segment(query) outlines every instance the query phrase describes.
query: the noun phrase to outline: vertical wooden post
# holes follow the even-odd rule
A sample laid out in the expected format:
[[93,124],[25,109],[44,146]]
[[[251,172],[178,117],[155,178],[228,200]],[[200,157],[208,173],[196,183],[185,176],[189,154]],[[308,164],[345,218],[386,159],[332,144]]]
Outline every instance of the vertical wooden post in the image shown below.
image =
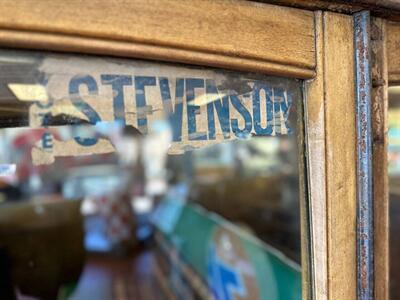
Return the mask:
[[313,263],[312,267],[314,292],[313,299],[342,299],[349,300],[356,299],[356,157],[355,88],[353,30],[353,18],[349,16],[327,12],[315,12],[316,28],[317,75],[315,79],[306,83],[306,119],[310,204],[312,256]]
[[[327,261],[327,234],[326,187],[325,148],[325,113],[324,84],[324,65],[323,61],[324,53],[324,37],[323,14],[321,11],[315,13],[316,47],[316,56],[317,66],[316,71],[317,77],[311,81],[307,81],[305,85],[305,123],[306,133],[307,171],[309,187],[308,189],[309,193],[310,240],[312,289],[313,298],[324,300],[328,299],[327,282],[328,278]],[[303,286],[303,290],[307,288]]]
[[375,253],[374,257],[375,261],[375,299],[384,300],[389,299],[389,227],[388,212],[389,208],[388,189],[388,142],[387,138],[388,128],[387,120],[388,102],[388,72],[386,42],[386,21],[382,19],[372,18],[371,23],[371,52],[372,74],[372,129],[373,167],[374,177],[373,184],[374,206],[374,238],[375,242],[374,249]]

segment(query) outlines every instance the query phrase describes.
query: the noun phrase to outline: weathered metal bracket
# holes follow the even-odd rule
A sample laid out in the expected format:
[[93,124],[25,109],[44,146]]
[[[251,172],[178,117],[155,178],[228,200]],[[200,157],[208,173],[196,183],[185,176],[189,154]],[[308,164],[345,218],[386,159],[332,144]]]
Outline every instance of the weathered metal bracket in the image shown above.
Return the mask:
[[354,15],[355,68],[356,80],[356,108],[357,148],[357,295],[358,299],[373,299],[374,293],[374,230],[373,213],[374,209],[373,202],[373,186],[372,149],[371,100],[371,64],[370,55],[371,51],[370,46],[370,14],[367,10]]

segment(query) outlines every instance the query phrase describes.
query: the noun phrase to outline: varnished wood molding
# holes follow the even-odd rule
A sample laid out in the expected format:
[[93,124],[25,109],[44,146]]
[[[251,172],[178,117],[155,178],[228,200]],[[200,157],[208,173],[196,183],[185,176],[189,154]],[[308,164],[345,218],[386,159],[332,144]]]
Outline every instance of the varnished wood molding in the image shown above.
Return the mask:
[[300,78],[309,78],[314,76],[314,71],[309,69],[278,63],[226,55],[215,53],[207,53],[176,48],[149,45],[81,37],[54,34],[27,32],[11,30],[0,30],[0,45],[14,48],[18,48],[59,51],[64,52],[71,52],[139,58],[201,65],[245,71],[259,72],[273,75]]
[[317,62],[317,75],[315,79],[306,82],[306,134],[308,155],[310,216],[312,220],[311,233],[313,272],[314,299],[344,299],[349,300],[356,299],[356,167],[355,88],[353,30],[353,18],[349,16],[328,12],[316,12]]
[[29,0],[3,0],[0,10],[0,46],[16,47],[80,52],[155,59],[260,72],[299,78],[309,78],[313,76],[315,67],[314,26],[313,13],[296,9],[243,1],[219,0],[146,0],[115,1],[97,0],[87,1],[77,0],[61,1],[39,0],[33,2]]
[[389,82],[392,84],[400,84],[400,23],[390,22],[387,25],[387,50],[388,64]]

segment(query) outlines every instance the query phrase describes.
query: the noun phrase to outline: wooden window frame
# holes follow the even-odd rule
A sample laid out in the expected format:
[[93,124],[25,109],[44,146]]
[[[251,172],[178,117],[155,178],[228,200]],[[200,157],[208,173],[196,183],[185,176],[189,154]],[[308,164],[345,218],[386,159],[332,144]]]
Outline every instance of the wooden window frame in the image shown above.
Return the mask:
[[310,203],[312,251],[314,287],[313,292],[314,299],[356,299],[356,161],[355,110],[353,24],[353,17],[329,12],[316,12],[316,53],[317,64],[316,77],[306,83],[307,139],[308,153],[309,199]]
[[[187,0],[134,0],[120,3],[101,0],[86,1],[76,0],[65,1],[37,0],[33,6],[30,0],[3,0],[0,17],[0,46],[6,47],[84,53],[158,60],[264,73],[271,75],[305,79],[305,128],[308,204],[307,208],[311,226],[307,227],[305,218],[302,218],[302,234],[309,237],[309,256],[303,256],[303,265],[310,263],[311,277],[303,276],[303,298],[324,299],[356,299],[357,284],[356,231],[357,202],[356,197],[356,124],[353,23],[353,16],[324,11],[311,11],[268,4],[236,0]],[[385,119],[384,112],[387,82],[400,82],[400,58],[391,56],[392,50],[400,45],[400,25],[378,21],[383,37],[377,45],[384,48],[379,51],[382,84],[373,93],[373,102],[379,108],[373,117]],[[373,183],[380,187],[373,192],[385,195],[384,200],[375,206],[375,214],[383,223],[375,228],[381,235],[376,239],[375,252],[382,256],[387,250],[387,179]],[[385,124],[374,130],[374,134],[381,136],[383,143],[375,145],[377,150],[374,154],[374,172],[386,172],[378,167],[385,152]],[[383,267],[376,271],[382,277],[374,285],[387,281],[387,260],[382,258]],[[378,292],[378,299],[387,299],[387,286],[383,284]],[[386,44],[390,66],[385,67]],[[307,246],[303,242],[303,251]]]

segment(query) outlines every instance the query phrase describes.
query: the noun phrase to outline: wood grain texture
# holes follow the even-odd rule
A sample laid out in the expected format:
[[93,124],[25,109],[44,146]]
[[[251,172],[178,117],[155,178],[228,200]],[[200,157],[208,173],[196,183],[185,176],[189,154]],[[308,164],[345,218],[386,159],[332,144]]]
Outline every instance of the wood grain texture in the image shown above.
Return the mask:
[[285,76],[299,78],[309,78],[315,75],[313,70],[271,62],[257,60],[232,56],[227,56],[223,54],[198,52],[189,50],[140,44],[91,38],[66,36],[55,34],[24,32],[12,30],[0,30],[0,44],[12,48],[18,48],[70,52],[128,57],[167,61],[172,62],[179,62],[197,65],[201,65],[252,72],[257,72],[266,73],[272,75]]
[[347,300],[356,299],[356,164],[355,93],[354,55],[353,38],[353,17],[328,12],[324,16],[324,60],[325,108],[326,148],[327,196],[328,272],[329,276],[328,287],[329,299],[340,299]]
[[257,0],[263,2],[300,8],[314,10],[328,10],[343,13],[352,14],[361,10],[370,10],[372,14],[378,16],[394,20],[400,21],[400,0],[333,0],[335,1],[330,0]]
[[374,222],[374,249],[375,295],[375,299],[384,300],[389,299],[389,206],[388,183],[388,121],[387,117],[388,109],[388,68],[386,41],[386,21],[381,19],[373,18],[371,24],[371,45],[372,77],[372,126],[373,142],[372,146],[373,152],[373,168]]
[[356,298],[356,139],[355,116],[355,88],[353,30],[353,17],[329,12],[316,13],[317,43],[317,75],[315,79],[307,83],[307,110],[309,165],[310,179],[309,178],[312,216],[312,235],[314,266],[314,299],[351,300]]
[[399,56],[400,50],[400,23],[388,22],[387,27],[387,48],[388,66],[389,80],[390,84],[400,84],[400,54]]
[[322,12],[315,12],[316,36],[316,57],[317,67],[316,71],[317,75],[315,79],[306,82],[305,87],[305,91],[306,99],[305,103],[306,121],[306,138],[307,164],[309,188],[309,207],[311,240],[312,284],[314,299],[326,300],[328,296],[327,284],[328,280],[327,258],[327,221],[326,198],[326,179],[325,156],[325,122],[324,81],[323,77],[324,71],[324,65],[323,61],[324,53],[324,38]]
[[[314,25],[312,12],[289,8],[244,1],[218,0],[149,0],[113,1],[99,0],[87,1],[79,0],[61,1],[39,0],[33,2],[29,0],[2,0],[0,19],[0,45],[23,47],[25,42],[30,47],[41,49],[45,46],[52,50],[71,50],[70,41],[78,49],[79,43],[84,44],[77,51],[119,55],[123,54],[134,57],[169,60],[202,64],[206,61],[218,60],[223,57],[230,58],[234,68],[238,68],[241,60],[248,66],[259,65],[255,69],[262,69],[266,72],[271,65],[274,73],[279,69],[283,76],[287,66],[287,76],[311,77],[315,68],[314,47]],[[215,63],[226,66],[226,62]]]
[[310,213],[311,211],[309,198],[310,200],[308,181],[309,183],[308,170],[307,166],[309,165],[307,145],[308,141],[307,136],[307,132],[305,118],[307,106],[303,98],[299,100],[296,106],[298,115],[297,122],[297,142],[299,146],[298,153],[299,161],[299,188],[300,210],[300,224],[301,246],[301,261],[302,295],[301,299],[311,299],[313,291],[313,278],[312,274],[313,266],[312,248],[311,237],[311,231],[312,225]]

